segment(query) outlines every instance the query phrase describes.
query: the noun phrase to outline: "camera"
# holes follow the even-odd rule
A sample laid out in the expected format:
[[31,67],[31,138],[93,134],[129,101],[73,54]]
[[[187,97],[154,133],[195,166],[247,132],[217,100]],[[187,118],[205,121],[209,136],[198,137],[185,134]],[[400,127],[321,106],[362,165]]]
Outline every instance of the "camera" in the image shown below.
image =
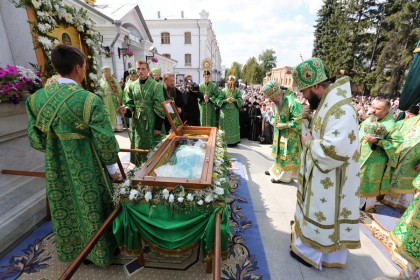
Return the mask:
[[199,85],[196,83],[192,81],[188,81],[188,86],[187,86],[190,91],[193,92],[198,92],[199,90]]

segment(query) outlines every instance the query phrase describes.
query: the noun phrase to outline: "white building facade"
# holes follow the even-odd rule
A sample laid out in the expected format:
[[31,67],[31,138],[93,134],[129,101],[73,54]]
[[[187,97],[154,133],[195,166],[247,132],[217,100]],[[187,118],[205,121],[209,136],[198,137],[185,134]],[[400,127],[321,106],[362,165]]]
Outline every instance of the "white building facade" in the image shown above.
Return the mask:
[[[221,80],[221,58],[219,46],[209,17],[209,13],[203,10],[200,14],[200,19],[189,19],[183,18],[183,12],[181,12],[181,18],[177,19],[161,19],[145,20],[150,31],[156,50],[161,56],[173,59],[177,62],[173,72],[175,75],[177,84],[181,83],[186,75],[191,75],[194,82],[199,83],[203,81],[203,61],[207,60],[211,61],[211,68],[207,69],[211,72],[211,80],[217,83]],[[166,68],[161,70],[166,73]]]

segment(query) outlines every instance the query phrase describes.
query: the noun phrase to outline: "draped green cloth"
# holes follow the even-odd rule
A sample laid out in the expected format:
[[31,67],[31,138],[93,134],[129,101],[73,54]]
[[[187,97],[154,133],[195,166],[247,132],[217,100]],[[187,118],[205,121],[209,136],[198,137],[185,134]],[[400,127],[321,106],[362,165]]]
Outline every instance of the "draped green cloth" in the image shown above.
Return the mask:
[[[116,163],[119,147],[100,97],[81,88],[75,84],[62,84],[54,83],[39,90],[28,98],[26,105],[28,116],[28,133],[30,144],[33,148],[45,152],[45,167],[46,191],[50,209],[56,249],[59,261],[71,262],[80,252],[106,219],[113,209],[111,192],[112,186],[104,166]],[[112,231],[108,230],[99,241],[87,258],[99,266],[107,266],[112,262],[116,245]]]
[[[293,92],[287,89],[280,109],[275,105],[275,112],[270,121],[274,128],[272,155],[274,156],[276,173],[279,176],[282,171],[288,171],[299,170],[300,166],[300,158],[302,149],[301,142],[302,118],[302,106],[295,97]],[[280,130],[276,127],[276,123],[282,123],[285,129]]]
[[[206,260],[211,253],[214,247],[215,216],[220,207],[216,207],[206,212],[201,212],[197,208],[188,213],[177,211],[172,211],[169,207],[162,205],[155,205],[151,206],[146,203],[138,203],[122,202],[122,212],[115,220],[113,224],[113,231],[119,245],[125,249],[136,251],[140,249],[139,235],[146,241],[161,249],[172,250],[181,250],[200,242],[201,246],[201,252]],[[228,249],[228,239],[230,232],[228,207],[224,206],[222,211],[221,228],[221,251],[225,253]]]
[[205,103],[204,99],[201,101],[199,101],[200,115],[200,120],[201,126],[205,126],[216,127],[216,118],[215,105],[217,102],[217,100],[219,93],[217,85],[210,81],[208,82],[210,83],[206,84],[204,82],[199,85],[200,91],[203,95],[207,95],[209,99],[209,103]]
[[361,167],[361,180],[359,192],[359,196],[364,197],[375,197],[381,194],[387,194],[391,176],[391,168],[388,164],[389,160],[394,154],[399,143],[401,143],[402,139],[401,135],[394,128],[395,123],[392,110],[391,109],[384,118],[377,122],[383,124],[386,129],[383,139],[380,139],[378,143],[374,146],[365,140],[364,137],[367,133],[367,129],[372,123],[371,117],[367,119],[360,124],[359,134],[361,153],[360,159]]
[[[163,89],[162,85],[149,77],[144,84],[141,84],[139,79],[126,85],[124,105],[133,114],[132,119],[131,148],[136,149],[152,149],[159,143],[162,137],[161,135],[155,136],[154,134],[155,124],[158,118],[163,119],[159,122],[163,123],[165,116],[161,104],[164,100]],[[144,154],[131,153],[130,161],[136,165],[139,166],[146,161],[146,155]]]
[[[239,108],[242,106],[243,101],[241,91],[236,88],[231,91],[229,88],[224,88],[220,93],[216,104],[220,107],[220,113],[219,128],[225,131],[225,138],[227,144],[237,144],[240,140]],[[235,101],[231,103],[227,102],[227,98],[231,97],[235,99]]]

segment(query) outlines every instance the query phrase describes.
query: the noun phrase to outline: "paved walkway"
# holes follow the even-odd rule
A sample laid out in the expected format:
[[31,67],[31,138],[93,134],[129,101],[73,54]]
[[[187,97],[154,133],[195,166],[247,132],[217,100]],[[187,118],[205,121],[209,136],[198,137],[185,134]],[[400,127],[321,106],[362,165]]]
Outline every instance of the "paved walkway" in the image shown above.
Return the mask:
[[[392,280],[399,275],[399,271],[388,261],[368,238],[361,232],[362,249],[349,251],[347,268],[342,269],[338,268],[325,268],[321,271],[301,265],[289,255],[290,247],[290,222],[293,218],[296,201],[296,183],[290,184],[273,184],[264,173],[272,164],[271,151],[271,145],[262,145],[257,142],[242,139],[240,144],[236,147],[228,150],[231,157],[238,158],[245,168],[244,172],[247,180],[261,234],[268,265],[272,279],[276,280],[285,279],[303,279],[307,280],[326,279],[373,279],[377,277],[386,277]],[[126,132],[116,134],[121,148],[128,148],[129,145]]]

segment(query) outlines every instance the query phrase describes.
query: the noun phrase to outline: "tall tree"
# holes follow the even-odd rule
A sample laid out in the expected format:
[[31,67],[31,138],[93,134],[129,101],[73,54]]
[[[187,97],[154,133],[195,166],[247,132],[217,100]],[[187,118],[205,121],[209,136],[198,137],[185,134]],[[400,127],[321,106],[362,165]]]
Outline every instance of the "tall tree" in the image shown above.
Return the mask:
[[410,63],[412,58],[412,53],[420,36],[420,3],[415,0],[398,0],[390,2],[391,6],[388,10],[389,14],[384,20],[384,27],[381,32],[386,39],[383,44],[378,58],[377,65],[374,72],[377,78],[372,87],[372,92],[374,95],[397,96],[399,95]]
[[268,72],[271,72],[271,69],[276,67],[276,64],[277,58],[275,55],[275,51],[272,49],[267,49],[261,53],[258,57],[258,61],[259,60],[261,64],[260,63],[261,70],[264,74]]
[[262,68],[258,63],[255,57],[251,57],[244,66],[242,72],[242,80],[248,84],[258,84],[262,83],[265,72],[263,72]]

